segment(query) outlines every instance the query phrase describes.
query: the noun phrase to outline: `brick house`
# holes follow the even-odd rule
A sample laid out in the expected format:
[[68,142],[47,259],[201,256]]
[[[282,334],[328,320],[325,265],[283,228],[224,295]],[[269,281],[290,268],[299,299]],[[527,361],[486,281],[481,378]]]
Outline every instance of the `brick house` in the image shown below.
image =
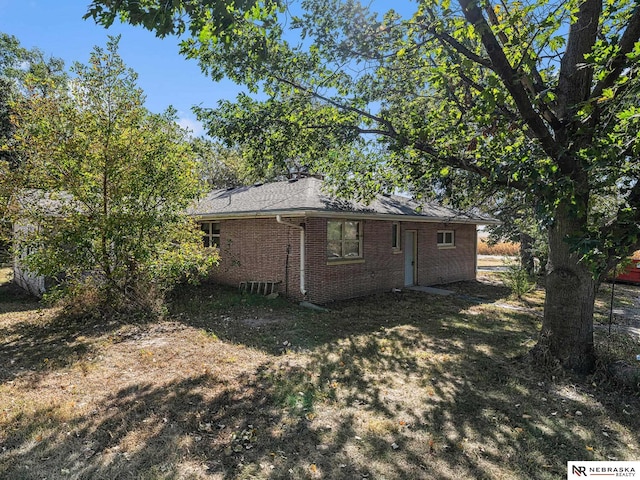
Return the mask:
[[264,291],[274,289],[289,298],[323,304],[331,301],[416,285],[422,286],[476,279],[476,225],[496,223],[485,216],[465,214],[437,205],[422,205],[401,196],[380,196],[368,205],[331,198],[322,191],[322,181],[312,176],[295,180],[213,191],[195,205],[189,213],[197,218],[203,230],[205,245],[218,245],[221,256],[220,265],[214,274],[214,280],[226,284]]

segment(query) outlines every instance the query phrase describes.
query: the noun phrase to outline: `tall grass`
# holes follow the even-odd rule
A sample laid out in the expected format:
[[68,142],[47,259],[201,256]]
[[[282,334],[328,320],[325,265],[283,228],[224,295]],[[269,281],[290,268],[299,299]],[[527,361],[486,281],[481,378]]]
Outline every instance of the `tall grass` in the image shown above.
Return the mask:
[[493,245],[489,245],[486,240],[480,239],[478,243],[478,254],[483,255],[514,256],[519,255],[519,251],[520,245],[517,243],[505,242],[501,242]]

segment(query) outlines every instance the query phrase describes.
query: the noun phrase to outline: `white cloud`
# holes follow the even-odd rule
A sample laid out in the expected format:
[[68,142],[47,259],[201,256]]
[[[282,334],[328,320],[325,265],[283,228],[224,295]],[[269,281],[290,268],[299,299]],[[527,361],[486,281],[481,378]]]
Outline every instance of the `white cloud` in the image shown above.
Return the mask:
[[195,119],[186,117],[180,117],[177,122],[181,127],[186,129],[190,131],[192,136],[197,137],[204,135],[205,131],[203,126],[201,122]]

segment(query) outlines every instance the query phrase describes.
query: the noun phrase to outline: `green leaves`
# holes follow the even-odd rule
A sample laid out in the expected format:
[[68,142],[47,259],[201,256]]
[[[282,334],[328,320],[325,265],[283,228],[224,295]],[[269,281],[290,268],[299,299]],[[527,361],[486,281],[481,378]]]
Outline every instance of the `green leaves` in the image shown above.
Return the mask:
[[278,1],[234,0],[173,0],[169,2],[160,0],[151,0],[143,2],[136,0],[94,0],[89,6],[84,18],[92,18],[98,23],[108,27],[112,25],[116,18],[122,19],[134,25],[140,25],[162,37],[169,35],[181,35],[187,32],[193,37],[203,36],[202,41],[212,39],[226,41],[230,40],[234,26],[245,21],[257,21],[268,17],[278,5]]
[[90,273],[103,295],[102,300],[113,307],[126,307],[128,303],[153,310],[162,301],[162,294],[179,280],[191,280],[211,266],[217,257],[215,252],[202,251],[200,232],[186,218],[186,208],[201,192],[194,156],[187,142],[187,134],[177,125],[175,112],[170,110],[162,114],[152,114],[142,107],[143,97],[135,82],[136,74],[126,67],[117,53],[118,39],[111,38],[105,50],[95,47],[88,65],[75,64],[76,77],[67,89],[54,96],[32,95],[28,100],[16,105],[16,140],[28,163],[29,183],[36,187],[24,202],[19,221],[28,226],[19,237],[18,251],[31,253],[24,261],[28,268],[39,274],[64,278],[70,292]]
[[[611,189],[638,177],[639,126],[636,108],[640,84],[638,69],[640,27],[636,2],[615,0],[600,6],[578,0],[559,3],[542,0],[493,4],[461,1],[456,5],[447,1],[419,3],[413,12],[402,9],[377,12],[355,0],[305,0],[290,18],[273,3],[266,4],[179,0],[167,7],[151,0],[142,5],[122,1],[117,8],[109,1],[93,2],[97,18],[110,9],[127,13],[132,24],[153,13],[159,22],[150,26],[160,34],[189,30],[191,36],[181,44],[183,53],[198,60],[204,72],[216,80],[226,76],[263,96],[241,96],[234,102],[222,102],[217,109],[199,108],[197,112],[213,136],[240,150],[252,174],[266,178],[277,176],[293,164],[306,164],[329,172],[331,178],[357,179],[363,190],[339,184],[339,190],[364,197],[376,180],[387,186],[394,181],[415,195],[447,196],[460,205],[487,195],[503,195],[515,188],[534,200],[541,219],[547,223],[561,204],[571,205],[585,227],[603,220],[590,206],[589,198],[612,199],[611,219],[634,187]],[[226,15],[233,21],[232,26],[224,27]],[[170,18],[169,29],[160,20]]]

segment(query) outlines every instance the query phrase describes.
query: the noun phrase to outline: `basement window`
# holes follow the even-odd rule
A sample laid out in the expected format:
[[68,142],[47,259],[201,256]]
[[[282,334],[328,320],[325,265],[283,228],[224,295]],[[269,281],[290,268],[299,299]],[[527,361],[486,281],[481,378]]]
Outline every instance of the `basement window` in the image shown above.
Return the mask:
[[437,232],[437,246],[440,248],[450,248],[455,247],[455,232],[452,230],[443,230]]
[[200,225],[203,232],[203,242],[205,247],[219,247],[220,243],[220,222],[202,222]]
[[329,220],[327,223],[327,256],[329,260],[335,260],[344,259],[346,260],[362,258],[362,222],[358,221],[342,220]]

